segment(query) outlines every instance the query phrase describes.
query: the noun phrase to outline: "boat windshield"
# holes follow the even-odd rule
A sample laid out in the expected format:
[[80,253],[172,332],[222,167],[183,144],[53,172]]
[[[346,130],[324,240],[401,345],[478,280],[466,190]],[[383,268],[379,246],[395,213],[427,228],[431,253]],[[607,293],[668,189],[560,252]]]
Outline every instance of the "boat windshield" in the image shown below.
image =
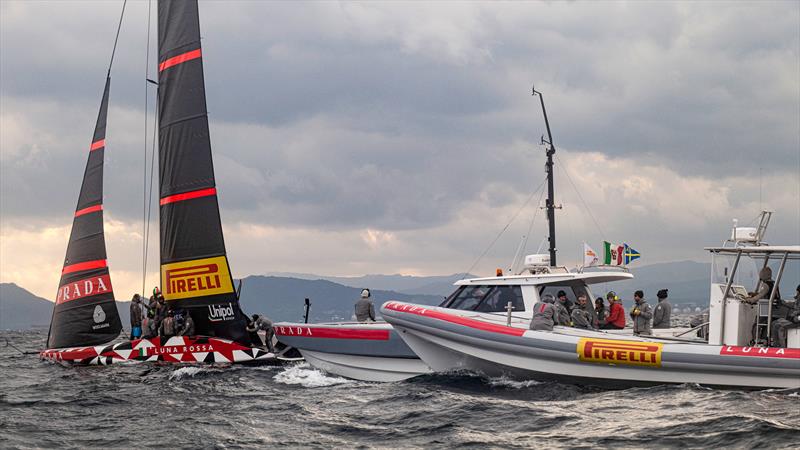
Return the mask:
[[465,286],[460,286],[441,306],[452,309],[477,311],[480,312],[506,312],[507,305],[510,301],[514,312],[526,311],[525,310],[521,289],[519,285],[502,285],[498,286],[480,285],[467,285]]
[[574,281],[574,282],[555,284],[549,284],[540,286],[539,291],[539,296],[541,299],[543,295],[548,294],[552,295],[554,298],[558,298],[558,294],[563,291],[566,295],[568,300],[573,304],[577,304],[577,297],[583,294],[587,296],[587,300],[592,304],[593,304],[591,293],[585,283],[581,281]]

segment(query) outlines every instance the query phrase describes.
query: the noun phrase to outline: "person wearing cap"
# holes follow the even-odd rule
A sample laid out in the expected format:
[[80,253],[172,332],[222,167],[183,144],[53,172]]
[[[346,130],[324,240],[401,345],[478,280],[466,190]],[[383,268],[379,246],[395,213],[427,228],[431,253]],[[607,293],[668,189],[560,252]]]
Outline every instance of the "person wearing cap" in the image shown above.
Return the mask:
[[657,292],[658,303],[654,309],[652,328],[656,329],[671,328],[671,312],[672,308],[671,304],[668,300],[668,289],[662,289]]
[[361,291],[360,299],[355,303],[355,315],[358,322],[375,321],[375,314],[374,305],[371,299],[371,292],[366,288]]
[[559,304],[561,304],[566,310],[569,315],[574,307],[574,303],[567,297],[567,293],[563,290],[559,290],[556,296]]
[[534,312],[530,326],[530,330],[552,331],[554,326],[560,324],[558,311],[555,299],[551,294],[544,294],[541,299],[542,301],[534,305]]
[[632,310],[630,311],[630,315],[633,321],[633,330],[636,335],[652,335],[651,326],[652,310],[650,306],[645,300],[643,291],[637,290],[634,294],[634,300],[635,304]]
[[571,320],[570,311],[567,305],[566,301],[566,295],[563,290],[558,293],[564,296],[559,295],[557,299],[553,302],[556,309],[558,316],[558,324],[567,326],[571,326]]
[[[590,329],[594,328],[594,323],[591,314],[587,311],[587,299],[585,295],[581,295],[577,298],[578,302],[576,306],[572,311],[570,316],[572,325],[574,328]],[[593,311],[593,308],[588,308]]]
[[626,320],[624,308],[621,304],[619,298],[614,291],[609,291],[607,295],[607,299],[609,303],[609,311],[605,321],[606,323],[601,327],[604,329],[624,329]]

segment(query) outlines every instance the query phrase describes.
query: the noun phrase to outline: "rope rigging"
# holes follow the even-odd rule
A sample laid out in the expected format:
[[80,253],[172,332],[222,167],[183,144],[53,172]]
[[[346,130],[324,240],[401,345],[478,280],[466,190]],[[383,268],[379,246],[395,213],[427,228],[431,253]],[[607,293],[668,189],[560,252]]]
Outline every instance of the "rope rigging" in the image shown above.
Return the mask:
[[503,227],[497,235],[475,261],[470,268],[461,274],[462,279],[474,269],[480,261],[491,249],[494,245],[514,221],[529,203],[535,194],[540,191],[548,178],[545,177],[542,181],[531,193],[523,204],[510,219],[507,224]]

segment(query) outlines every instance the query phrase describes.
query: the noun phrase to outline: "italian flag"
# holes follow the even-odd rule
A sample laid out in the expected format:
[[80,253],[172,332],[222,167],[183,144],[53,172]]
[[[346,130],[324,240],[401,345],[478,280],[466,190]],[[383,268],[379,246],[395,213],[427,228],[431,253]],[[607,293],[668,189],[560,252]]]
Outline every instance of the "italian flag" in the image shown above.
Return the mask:
[[624,251],[624,245],[614,244],[604,240],[604,265],[623,265]]

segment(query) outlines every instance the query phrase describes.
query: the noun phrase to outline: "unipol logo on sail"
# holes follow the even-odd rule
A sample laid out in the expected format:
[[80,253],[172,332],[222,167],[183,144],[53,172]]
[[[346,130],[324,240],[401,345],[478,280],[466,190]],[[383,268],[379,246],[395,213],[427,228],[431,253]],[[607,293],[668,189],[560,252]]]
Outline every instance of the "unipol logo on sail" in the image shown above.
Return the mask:
[[165,300],[172,300],[229,293],[233,293],[233,288],[226,259],[223,255],[219,257],[208,258],[161,265],[162,283],[164,291]]
[[210,322],[218,322],[222,321],[233,320],[235,316],[232,304],[228,302],[227,306],[219,305],[209,305],[208,308],[209,313],[208,315]]
[[92,277],[65,284],[59,287],[56,299],[56,304],[60,304],[66,302],[76,300],[87,297],[111,292],[112,289],[109,274]]

